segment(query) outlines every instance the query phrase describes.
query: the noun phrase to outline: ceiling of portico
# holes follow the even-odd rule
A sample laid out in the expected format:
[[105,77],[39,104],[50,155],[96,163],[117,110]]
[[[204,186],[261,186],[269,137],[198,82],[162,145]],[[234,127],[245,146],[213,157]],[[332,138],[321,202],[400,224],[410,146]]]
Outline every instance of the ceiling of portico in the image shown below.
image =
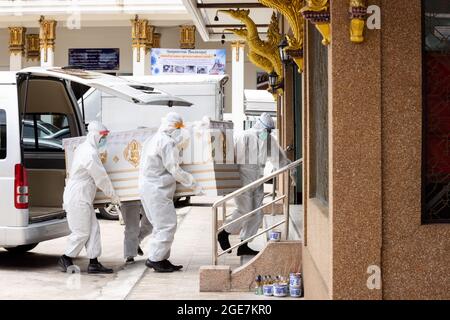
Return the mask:
[[54,19],[58,21],[58,25],[62,26],[68,23],[73,23],[73,19],[79,19],[80,23],[82,27],[102,26],[130,26],[130,19],[133,19],[137,13],[140,18],[149,20],[152,25],[163,27],[166,26],[176,26],[182,24],[188,24],[192,23],[192,19],[181,0],[68,0],[0,0],[0,28],[5,28],[11,26],[38,27],[38,20],[42,14],[48,19]]
[[[182,0],[187,10],[190,14],[198,30],[204,41],[220,41],[225,28],[239,28],[244,26],[240,22],[225,14],[221,13],[218,13],[219,21],[214,20],[218,10],[234,9],[238,8],[245,9],[250,9],[250,18],[257,24],[259,32],[264,35],[267,31],[268,25],[270,21],[273,10],[262,5],[256,0],[244,0],[240,1],[220,0]],[[227,40],[235,40],[239,39],[235,35],[225,32]]]

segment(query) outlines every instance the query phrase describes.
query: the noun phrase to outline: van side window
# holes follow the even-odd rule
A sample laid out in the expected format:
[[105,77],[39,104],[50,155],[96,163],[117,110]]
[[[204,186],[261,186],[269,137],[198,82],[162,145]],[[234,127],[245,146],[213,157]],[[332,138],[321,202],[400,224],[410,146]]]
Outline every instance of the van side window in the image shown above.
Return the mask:
[[67,116],[63,114],[57,114],[53,113],[41,114],[31,113],[25,115],[23,122],[23,140],[25,151],[58,151],[63,152],[62,141],[63,139],[71,137],[69,122]]
[[7,129],[6,124],[7,126],[6,118],[6,114],[5,110],[1,109],[0,110],[0,159],[4,159],[6,158],[7,150],[6,146],[7,140]]

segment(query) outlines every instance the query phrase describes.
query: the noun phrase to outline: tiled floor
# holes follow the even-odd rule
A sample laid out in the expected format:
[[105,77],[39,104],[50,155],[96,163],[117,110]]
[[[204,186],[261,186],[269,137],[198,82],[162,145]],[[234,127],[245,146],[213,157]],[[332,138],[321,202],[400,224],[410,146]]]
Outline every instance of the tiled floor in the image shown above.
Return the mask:
[[[151,270],[146,270],[139,281],[127,297],[127,299],[213,299],[229,300],[268,299],[284,299],[269,297],[259,296],[251,292],[209,293],[199,293],[199,270],[200,266],[211,264],[211,210],[207,207],[192,207],[180,224],[176,234],[171,255],[172,262],[178,264],[182,264],[184,267],[183,271],[169,274],[157,273]],[[225,259],[221,258],[220,264],[228,264],[235,268],[240,265],[240,259],[233,254],[226,255]],[[257,243],[252,246],[257,249]],[[235,238],[231,242],[239,240]]]

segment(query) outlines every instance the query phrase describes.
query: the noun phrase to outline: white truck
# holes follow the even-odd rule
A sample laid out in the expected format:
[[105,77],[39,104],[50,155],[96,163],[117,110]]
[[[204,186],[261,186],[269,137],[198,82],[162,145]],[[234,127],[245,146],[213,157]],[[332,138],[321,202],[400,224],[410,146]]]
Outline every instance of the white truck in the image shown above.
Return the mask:
[[10,251],[25,252],[35,247],[39,242],[64,236],[69,233],[64,211],[62,207],[62,199],[66,174],[64,151],[62,145],[62,138],[81,136],[85,134],[85,124],[77,102],[75,93],[77,87],[94,88],[143,108],[152,108],[158,105],[177,105],[190,106],[189,102],[143,84],[99,73],[66,68],[45,68],[33,67],[16,72],[0,72],[0,246]]
[[184,99],[192,103],[189,109],[181,106],[173,106],[170,110],[165,106],[154,107],[150,109],[140,108],[134,104],[124,102],[123,100],[92,88],[84,93],[78,100],[80,108],[85,115],[86,121],[96,120],[100,121],[113,131],[118,131],[133,130],[139,128],[155,128],[159,127],[161,119],[170,111],[175,111],[182,115],[186,122],[192,122],[200,120],[203,116],[207,116],[212,120],[222,121],[224,109],[224,87],[229,78],[225,75],[220,76],[208,75],[197,75],[193,76],[185,75],[167,75],[163,76],[128,76],[123,78],[130,81],[135,81],[161,90],[179,98]]

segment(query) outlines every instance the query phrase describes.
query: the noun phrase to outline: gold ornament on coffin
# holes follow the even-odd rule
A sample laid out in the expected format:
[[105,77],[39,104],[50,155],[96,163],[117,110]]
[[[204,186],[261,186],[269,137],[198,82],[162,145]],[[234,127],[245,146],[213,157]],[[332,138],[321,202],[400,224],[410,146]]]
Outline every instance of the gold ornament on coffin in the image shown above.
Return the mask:
[[26,28],[22,27],[9,27],[9,45],[10,53],[14,55],[23,55],[24,53],[25,40],[25,36]]
[[57,22],[54,20],[46,20],[42,15],[39,21],[40,25],[40,31],[39,35],[40,41],[40,49],[43,50],[44,56],[44,62],[47,62],[48,56],[48,50],[50,49],[54,49],[54,47],[56,36],[56,28]]
[[285,17],[292,31],[292,36],[287,36],[289,46],[284,49],[292,58],[299,68],[299,72],[302,72],[304,67],[303,62],[304,28],[304,17],[299,12],[306,2],[303,0],[257,0],[263,5],[278,11]]
[[307,5],[299,11],[303,14],[304,18],[308,20],[315,25],[318,30],[321,34],[323,38],[322,43],[324,45],[328,45],[331,41],[330,16],[329,4],[329,0],[307,0]]
[[120,159],[118,158],[120,157],[114,156],[112,160],[113,160],[114,163],[117,163]]
[[124,150],[123,153],[124,159],[131,163],[134,167],[138,167],[140,160],[140,152],[141,146],[139,142],[135,140],[132,140],[127,146]]
[[99,154],[101,162],[103,163],[101,164],[105,164],[107,161],[108,154],[107,151],[105,151]]
[[351,20],[350,27],[350,38],[352,42],[357,43],[362,43],[364,40],[364,33],[365,23],[367,15],[367,8],[364,0],[350,0],[349,16]]
[[39,34],[27,34],[26,37],[26,43],[27,51],[26,49],[27,55],[27,60],[39,60],[40,56],[40,47]]
[[260,38],[257,26],[253,20],[249,16],[250,10],[241,9],[219,10],[219,11],[241,21],[246,27],[245,29],[227,29],[240,37],[244,38],[249,48],[249,58],[253,63],[269,73],[275,71],[279,77],[278,78],[278,84],[282,83],[283,79],[283,67],[278,47],[279,43],[281,42],[282,36],[279,31],[278,19],[275,13],[272,16],[267,33],[268,33],[268,40],[265,41]]

